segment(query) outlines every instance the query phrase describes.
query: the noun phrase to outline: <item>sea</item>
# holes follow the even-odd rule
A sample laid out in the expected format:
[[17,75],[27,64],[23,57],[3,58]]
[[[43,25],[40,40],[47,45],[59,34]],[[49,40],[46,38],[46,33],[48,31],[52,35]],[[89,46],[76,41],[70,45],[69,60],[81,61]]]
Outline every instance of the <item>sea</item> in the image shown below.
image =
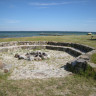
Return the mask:
[[[91,32],[80,32],[81,31],[77,32],[79,31],[0,31],[0,38],[12,38],[25,37],[39,36],[58,36],[71,35],[87,35],[87,34]],[[96,34],[96,32],[92,32],[90,33],[95,34]]]

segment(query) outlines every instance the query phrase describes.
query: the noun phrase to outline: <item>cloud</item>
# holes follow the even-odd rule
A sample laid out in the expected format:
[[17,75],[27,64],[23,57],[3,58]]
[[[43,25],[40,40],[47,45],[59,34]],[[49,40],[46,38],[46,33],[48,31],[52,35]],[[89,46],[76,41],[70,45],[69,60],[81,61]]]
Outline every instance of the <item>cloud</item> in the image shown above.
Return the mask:
[[5,23],[12,23],[10,24],[16,23],[20,23],[20,21],[18,20],[7,19],[3,21],[5,21]]
[[48,8],[50,7],[46,7],[42,6],[44,7],[37,7],[43,9]]
[[84,0],[82,1],[75,1],[63,2],[55,3],[57,2],[49,3],[42,3],[36,2],[37,3],[32,2],[28,4],[30,5],[37,6],[48,6],[61,5],[71,4],[78,3],[84,3],[89,1]]
[[29,5],[41,6],[45,6],[56,5],[62,5],[72,3],[70,2],[64,2],[62,3],[29,3]]

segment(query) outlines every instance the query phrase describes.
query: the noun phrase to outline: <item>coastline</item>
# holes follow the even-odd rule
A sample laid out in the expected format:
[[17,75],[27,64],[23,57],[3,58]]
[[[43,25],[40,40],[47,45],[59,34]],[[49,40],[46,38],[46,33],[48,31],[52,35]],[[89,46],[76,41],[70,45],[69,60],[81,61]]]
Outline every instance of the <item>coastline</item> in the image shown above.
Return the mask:
[[[61,36],[74,35],[86,35],[90,32],[86,32],[72,31],[0,31],[0,38],[11,38],[24,37],[28,37],[41,36]],[[96,32],[91,32],[93,35],[96,34]]]

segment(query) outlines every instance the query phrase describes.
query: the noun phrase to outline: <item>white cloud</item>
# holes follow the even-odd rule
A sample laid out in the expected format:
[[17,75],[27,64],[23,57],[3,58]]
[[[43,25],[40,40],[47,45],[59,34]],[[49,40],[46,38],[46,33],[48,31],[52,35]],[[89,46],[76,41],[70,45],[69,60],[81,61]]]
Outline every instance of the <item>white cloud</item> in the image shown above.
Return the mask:
[[89,2],[85,0],[83,1],[75,1],[63,2],[55,3],[57,2],[47,3],[42,3],[36,2],[37,3],[32,2],[28,4],[30,5],[37,6],[47,6],[58,5],[62,5],[71,4],[78,3],[82,3]]
[[20,21],[18,20],[9,19],[5,19],[4,22],[7,23],[13,23],[11,24],[16,23],[20,23]]
[[34,5],[39,6],[43,6],[56,5],[62,5],[71,3],[73,2],[65,2],[61,3],[29,3],[29,5]]

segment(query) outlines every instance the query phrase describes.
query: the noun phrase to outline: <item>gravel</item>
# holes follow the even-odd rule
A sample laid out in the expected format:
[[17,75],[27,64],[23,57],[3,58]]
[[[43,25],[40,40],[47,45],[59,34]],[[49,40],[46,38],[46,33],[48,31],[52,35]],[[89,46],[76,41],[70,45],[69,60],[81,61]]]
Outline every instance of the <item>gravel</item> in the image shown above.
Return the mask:
[[17,49],[13,49],[15,50],[11,51],[1,54],[0,52],[0,59],[1,57],[3,61],[8,67],[11,66],[10,70],[11,74],[9,77],[9,79],[17,80],[24,79],[30,79],[37,78],[41,79],[44,78],[59,77],[64,77],[70,74],[72,74],[72,73],[65,70],[63,66],[66,65],[67,62],[74,59],[74,57],[65,52],[60,51],[48,50],[47,49],[39,50],[40,51],[45,52],[50,55],[50,58],[46,60],[38,61],[31,61],[23,60],[19,60],[13,56],[17,53],[21,55],[23,55],[27,53],[27,52],[31,52],[35,50],[31,50],[25,49],[27,50]]

